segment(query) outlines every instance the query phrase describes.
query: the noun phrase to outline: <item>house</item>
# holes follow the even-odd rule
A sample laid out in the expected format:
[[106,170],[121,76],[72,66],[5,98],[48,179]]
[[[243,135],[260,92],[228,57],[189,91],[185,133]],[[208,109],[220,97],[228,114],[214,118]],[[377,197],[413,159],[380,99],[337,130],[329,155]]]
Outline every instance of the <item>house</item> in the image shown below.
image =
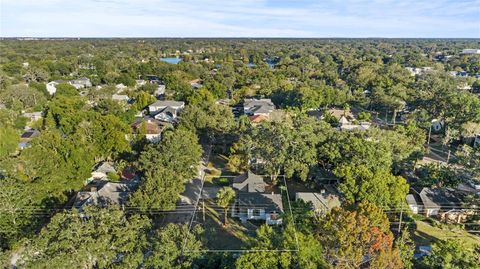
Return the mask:
[[326,192],[324,189],[320,192],[296,192],[295,197],[296,201],[303,200],[304,202],[311,203],[313,208],[314,212],[319,215],[324,215],[328,213],[332,209],[336,207],[340,207],[341,203],[340,199],[338,195],[334,193]]
[[405,69],[410,72],[410,75],[413,76],[418,75],[422,75],[433,71],[433,68],[431,67],[406,67]]
[[46,85],[47,90],[51,96],[52,95],[57,92],[56,91],[56,87],[58,84],[62,84],[64,83],[69,84],[73,86],[77,89],[85,88],[87,87],[91,87],[92,85],[91,80],[85,77],[80,78],[68,81],[64,80],[57,80],[49,82]]
[[366,122],[361,122],[358,124],[356,124],[349,120],[344,116],[341,116],[340,120],[339,121],[339,126],[338,126],[340,130],[352,131],[353,130],[367,130],[370,128],[371,124],[372,123]]
[[[456,208],[461,202],[454,190],[447,188],[425,188],[418,189],[412,188],[411,194],[417,204],[417,212],[424,215],[428,217],[440,216],[440,213],[448,211]],[[415,207],[415,205],[411,200],[409,203],[409,207]]]
[[128,102],[130,99],[128,95],[124,95],[114,94],[112,96],[112,100],[119,101],[121,101]]
[[91,178],[87,179],[87,182],[90,182],[97,179],[97,180],[100,179],[107,180],[108,178],[108,174],[112,173],[116,173],[116,170],[113,163],[111,162],[103,162],[99,164],[98,164],[94,171],[91,174]]
[[153,143],[158,143],[161,139],[162,132],[167,128],[167,124],[164,123],[149,116],[146,116],[146,117],[138,119],[131,125],[131,127],[134,133],[144,133],[147,140]]
[[136,80],[136,83],[135,88],[138,88],[144,85],[146,85],[147,81],[146,81],[142,79],[138,80]]
[[75,87],[77,89],[85,88],[93,86],[92,85],[91,80],[85,77],[82,77],[74,80],[70,80],[68,83]]
[[268,117],[270,114],[275,108],[274,104],[272,103],[271,99],[244,99],[244,104],[243,106],[244,110],[244,114],[248,116],[253,116],[262,115]]
[[232,207],[231,213],[232,217],[237,217],[243,222],[250,220],[264,220],[267,225],[276,225],[282,223],[281,215],[283,212],[282,196],[273,192],[266,192],[266,184],[261,176],[255,174],[249,171],[233,179],[233,187],[236,191],[236,196],[234,204]]
[[165,93],[166,86],[162,83],[161,83],[157,85],[157,89],[154,91],[154,95],[158,97],[164,95]]
[[23,117],[27,118],[28,121],[26,125],[29,126],[31,126],[31,124],[39,120],[43,119],[43,112],[32,112],[30,113],[23,113],[22,116]]
[[480,54],[480,49],[463,49],[461,53],[461,54],[470,55],[476,55]]
[[67,81],[61,80],[54,80],[56,81],[51,81],[46,84],[46,88],[49,94],[52,95],[55,93],[56,93],[56,86],[59,84],[64,83],[68,83]]
[[20,138],[20,142],[18,143],[18,147],[23,150],[24,149],[30,146],[30,144],[29,142],[34,138],[40,135],[40,133],[38,130],[34,129],[30,129],[28,130],[27,130],[22,134]]
[[181,101],[167,101],[159,100],[154,103],[148,106],[149,112],[151,116],[158,120],[165,122],[174,123],[177,119],[184,107],[185,103]]
[[463,223],[467,220],[468,216],[472,215],[474,214],[474,210],[470,209],[452,209],[445,212],[440,213],[439,216],[440,220],[447,223],[456,223],[458,224]]
[[127,86],[122,83],[118,84],[115,86],[115,87],[117,91],[117,93],[121,92],[129,87],[127,87]]
[[193,89],[200,89],[203,85],[202,86],[201,81],[200,79],[196,79],[189,82],[189,83]]
[[268,121],[269,119],[269,117],[264,115],[251,115],[253,116],[249,116],[250,122],[255,125],[256,124],[260,123],[264,121]]
[[111,182],[103,180],[95,180],[85,187],[84,191],[79,191],[76,196],[73,205],[73,207],[80,209],[86,206],[91,205],[103,207],[113,204],[120,205],[124,205],[127,201],[129,194],[134,190],[138,183],[137,181]]
[[417,201],[414,196],[415,195],[409,194],[406,196],[406,200],[409,207],[414,214],[418,214],[419,212],[419,205]]

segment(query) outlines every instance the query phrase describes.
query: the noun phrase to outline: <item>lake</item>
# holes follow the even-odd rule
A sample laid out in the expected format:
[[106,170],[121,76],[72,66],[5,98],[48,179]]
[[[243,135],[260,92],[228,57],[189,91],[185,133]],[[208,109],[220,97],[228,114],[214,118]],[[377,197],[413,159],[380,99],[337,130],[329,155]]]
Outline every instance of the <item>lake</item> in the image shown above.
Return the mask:
[[181,61],[183,60],[181,58],[173,57],[166,57],[164,58],[160,58],[160,62],[161,61],[172,64],[177,64]]

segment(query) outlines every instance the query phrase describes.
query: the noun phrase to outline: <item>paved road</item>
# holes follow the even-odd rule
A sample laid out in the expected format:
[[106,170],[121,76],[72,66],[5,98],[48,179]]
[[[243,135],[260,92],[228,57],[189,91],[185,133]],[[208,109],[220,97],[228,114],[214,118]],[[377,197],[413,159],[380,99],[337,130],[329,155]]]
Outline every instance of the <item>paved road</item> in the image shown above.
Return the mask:
[[188,224],[191,220],[195,210],[196,204],[200,197],[204,179],[208,164],[210,156],[211,149],[211,145],[203,145],[204,151],[198,170],[197,176],[188,182],[185,187],[185,191],[180,195],[180,199],[177,203],[177,207],[176,210],[166,213],[163,222],[161,223],[165,225],[169,223],[177,223]]

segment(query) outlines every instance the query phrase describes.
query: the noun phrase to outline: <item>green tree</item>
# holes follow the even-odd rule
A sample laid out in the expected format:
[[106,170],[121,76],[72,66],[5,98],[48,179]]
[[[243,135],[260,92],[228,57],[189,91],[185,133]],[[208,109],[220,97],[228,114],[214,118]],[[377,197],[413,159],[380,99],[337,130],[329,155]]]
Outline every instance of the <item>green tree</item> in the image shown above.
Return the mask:
[[[334,268],[357,268],[364,264],[370,264],[371,268],[403,268],[403,264],[400,258],[398,250],[393,247],[393,235],[390,230],[390,225],[387,217],[383,211],[372,204],[366,202],[350,208],[335,208],[320,222],[317,235],[325,250],[326,259],[335,264]],[[364,257],[368,257],[367,261]]]
[[151,240],[151,255],[146,258],[145,264],[146,268],[160,268],[185,269],[192,268],[193,264],[193,261],[197,258],[201,256],[202,244],[199,238],[203,232],[202,228],[199,226],[194,226],[190,232],[188,225],[182,225],[168,224],[166,227],[156,230]]
[[422,268],[443,269],[480,268],[479,264],[480,258],[480,253],[477,248],[477,250],[470,249],[460,242],[461,241],[450,239],[452,240],[439,241],[433,245],[432,253],[422,259],[419,263],[419,267]]
[[143,251],[147,246],[146,232],[150,226],[150,222],[147,218],[134,215],[127,218],[124,212],[114,207],[107,208],[86,208],[82,214],[75,209],[70,212],[59,213],[53,217],[48,225],[30,242],[26,246],[18,262],[19,266],[27,268],[39,268],[43,267],[56,268],[74,267],[91,268],[108,268],[115,267],[126,268],[139,267],[144,257]]
[[236,193],[235,192],[232,188],[228,187],[222,187],[217,194],[216,201],[218,205],[224,209],[224,225],[227,225],[227,217],[228,209],[230,206],[235,197]]

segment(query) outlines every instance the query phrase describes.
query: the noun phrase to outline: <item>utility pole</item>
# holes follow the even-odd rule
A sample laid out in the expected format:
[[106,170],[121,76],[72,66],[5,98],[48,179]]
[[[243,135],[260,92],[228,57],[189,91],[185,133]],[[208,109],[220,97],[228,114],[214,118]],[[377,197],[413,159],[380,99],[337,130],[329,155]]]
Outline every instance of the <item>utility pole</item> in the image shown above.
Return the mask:
[[398,234],[400,234],[402,221],[403,213],[403,202],[401,205],[401,209],[399,221],[398,230]]
[[430,126],[428,136],[428,140],[427,145],[431,144],[430,143],[430,140],[432,128],[431,124]]
[[203,214],[203,222],[205,222],[205,204],[203,198],[202,200]]
[[451,152],[450,148],[448,151],[447,160],[447,165],[448,165],[451,153]]

